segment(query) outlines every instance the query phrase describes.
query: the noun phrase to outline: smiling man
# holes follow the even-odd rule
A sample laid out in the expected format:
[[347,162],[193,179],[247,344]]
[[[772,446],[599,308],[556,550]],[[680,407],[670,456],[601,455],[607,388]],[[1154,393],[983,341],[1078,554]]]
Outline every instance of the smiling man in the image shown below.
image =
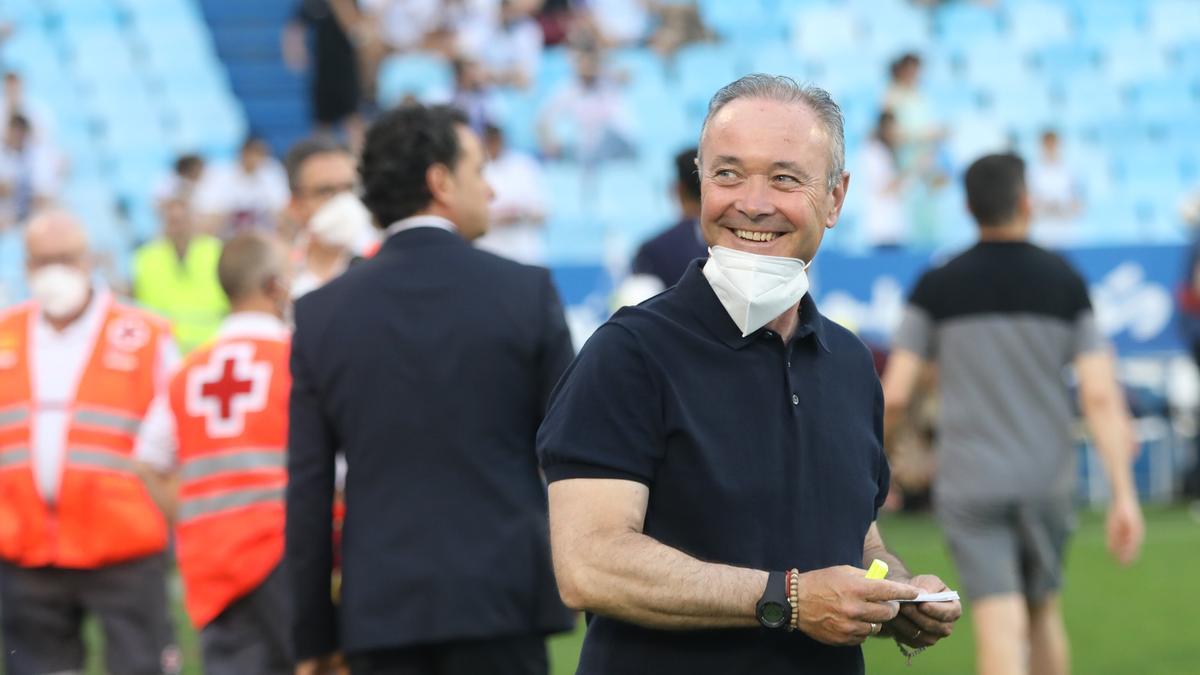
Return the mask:
[[[806,268],[816,254],[825,231],[835,226],[847,191],[841,111],[824,91],[777,77],[752,74],[721,89],[711,101],[700,141],[701,227],[712,257],[692,265],[675,287],[639,306],[623,309],[596,332],[558,386],[539,434],[539,451],[549,487],[552,548],[560,591],[566,603],[591,614],[578,673],[862,673],[861,643],[870,635],[887,634],[914,650],[949,635],[961,611],[958,602],[894,604],[946,586],[935,576],[913,576],[886,550],[874,522],[890,480],[881,446],[883,399],[868,351],[852,334],[821,316],[807,291]],[[876,557],[890,563],[890,580],[867,580],[861,567]]]

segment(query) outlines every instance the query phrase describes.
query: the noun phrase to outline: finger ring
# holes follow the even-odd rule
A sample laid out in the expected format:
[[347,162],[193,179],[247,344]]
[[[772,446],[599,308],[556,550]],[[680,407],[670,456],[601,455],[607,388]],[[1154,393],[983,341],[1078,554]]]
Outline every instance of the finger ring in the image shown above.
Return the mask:
[[912,639],[914,640],[918,639],[922,632],[922,630],[918,628]]
[[881,628],[881,624],[875,623],[870,623],[870,635],[876,635],[880,632]]

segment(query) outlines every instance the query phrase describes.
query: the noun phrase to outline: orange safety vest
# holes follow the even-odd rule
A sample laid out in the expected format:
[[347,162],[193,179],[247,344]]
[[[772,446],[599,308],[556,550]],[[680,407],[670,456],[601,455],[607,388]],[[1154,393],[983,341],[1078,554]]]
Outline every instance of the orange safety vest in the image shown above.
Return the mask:
[[229,604],[258,587],[282,560],[284,549],[287,426],[291,378],[288,368],[289,340],[225,336],[188,356],[170,384],[170,405],[176,419],[181,477],[179,518],[176,541],[178,562],[185,588],[186,608],[193,623],[199,630],[219,615]]
[[102,298],[104,318],[69,411],[60,486],[55,505],[45,503],[36,486],[31,459],[31,428],[37,410],[28,360],[30,334],[37,310],[29,303],[0,314],[0,558],[20,566],[92,569],[164,551],[167,541],[167,524],[136,472],[132,457],[136,436],[155,392],[155,370],[160,340],[171,331],[165,322],[143,311]]

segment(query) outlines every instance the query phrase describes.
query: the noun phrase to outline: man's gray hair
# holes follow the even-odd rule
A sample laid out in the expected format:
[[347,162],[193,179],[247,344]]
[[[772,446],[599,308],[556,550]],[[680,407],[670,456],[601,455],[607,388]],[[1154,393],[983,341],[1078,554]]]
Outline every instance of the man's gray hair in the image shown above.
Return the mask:
[[827,176],[828,188],[831,192],[840,182],[844,172],[845,160],[844,119],[840,108],[827,91],[812,85],[801,85],[789,77],[757,73],[744,76],[720,89],[711,99],[701,131],[702,138],[711,119],[730,102],[739,99],[756,99],[787,103],[798,103],[806,106],[816,115],[823,125],[829,143],[830,155],[829,170]]

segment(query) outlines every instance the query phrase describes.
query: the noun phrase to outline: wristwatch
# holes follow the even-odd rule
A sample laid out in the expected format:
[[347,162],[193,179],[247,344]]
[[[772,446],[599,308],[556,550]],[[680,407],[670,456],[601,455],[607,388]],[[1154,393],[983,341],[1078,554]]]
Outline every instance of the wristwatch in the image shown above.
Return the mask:
[[767,584],[763,594],[756,606],[756,617],[759,623],[765,628],[774,629],[782,628],[790,625],[791,613],[791,607],[789,601],[789,591],[787,587],[788,572],[770,572]]

